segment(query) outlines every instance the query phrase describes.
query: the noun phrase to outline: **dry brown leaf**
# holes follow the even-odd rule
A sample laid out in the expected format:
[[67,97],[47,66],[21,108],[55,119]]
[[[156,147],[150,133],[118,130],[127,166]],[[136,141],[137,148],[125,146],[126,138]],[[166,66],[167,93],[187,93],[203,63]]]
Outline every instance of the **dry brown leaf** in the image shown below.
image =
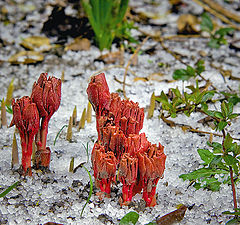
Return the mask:
[[182,204],[179,208],[174,211],[171,212],[163,216],[156,220],[157,225],[171,225],[175,223],[176,222],[180,222],[184,217],[185,213],[187,209],[187,206],[183,205]]
[[180,15],[177,21],[177,24],[179,33],[189,34],[198,33],[200,30],[198,25],[199,23],[197,17],[193,15],[189,14],[183,14],[181,15]]
[[107,64],[116,63],[114,62],[121,61],[122,59],[122,52],[120,51],[116,51],[118,52],[110,52],[103,55],[102,55],[95,60],[97,60],[102,61]]
[[33,51],[42,52],[49,51],[52,47],[50,43],[50,41],[47,37],[37,36],[32,36],[27,38],[26,38],[22,40],[21,45],[26,48]]
[[28,64],[40,62],[44,60],[44,57],[41,53],[33,51],[22,51],[16,54],[11,56],[8,60],[10,63],[15,64]]
[[90,41],[86,38],[76,37],[78,38],[75,38],[73,42],[66,46],[64,50],[67,51],[67,50],[78,51],[85,50],[85,51],[89,50],[91,45]]

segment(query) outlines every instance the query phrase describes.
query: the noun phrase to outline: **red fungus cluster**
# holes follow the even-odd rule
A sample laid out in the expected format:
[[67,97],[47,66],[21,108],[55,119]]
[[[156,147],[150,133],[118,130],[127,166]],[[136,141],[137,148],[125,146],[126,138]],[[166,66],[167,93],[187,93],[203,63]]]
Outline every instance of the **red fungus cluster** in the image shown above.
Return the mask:
[[157,182],[163,175],[165,167],[165,161],[166,157],[163,151],[163,147],[159,142],[159,146],[150,143],[147,139],[144,133],[138,134],[143,127],[144,113],[143,108],[139,108],[138,104],[128,100],[122,100],[117,93],[110,94],[104,73],[102,73],[91,78],[87,91],[88,97],[96,113],[96,123],[98,135],[98,139],[93,148],[92,153],[92,161],[96,186],[103,192],[109,195],[111,190],[111,184],[116,178],[116,171],[119,170],[118,178],[123,185],[122,192],[122,196],[123,204],[126,204],[132,200],[132,196],[143,191],[143,198],[146,202],[146,206],[156,206],[156,199],[155,195]]
[[54,113],[59,107],[61,99],[61,80],[54,77],[47,78],[47,73],[42,73],[39,78],[37,82],[33,85],[31,97],[25,96],[19,99],[12,101],[13,114],[13,118],[10,126],[15,125],[19,131],[21,140],[22,152],[22,167],[24,175],[32,175],[31,168],[31,163],[32,147],[34,136],[36,141],[37,146],[36,159],[36,168],[45,167],[45,168],[49,167],[51,153],[49,147],[46,147],[46,143],[48,130],[48,124],[51,117]]

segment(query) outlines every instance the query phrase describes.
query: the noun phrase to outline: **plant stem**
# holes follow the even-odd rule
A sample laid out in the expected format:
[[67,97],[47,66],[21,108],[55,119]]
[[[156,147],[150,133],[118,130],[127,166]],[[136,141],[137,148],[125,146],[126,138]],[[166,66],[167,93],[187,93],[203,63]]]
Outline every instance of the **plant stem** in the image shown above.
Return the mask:
[[[233,171],[231,166],[229,166],[229,169],[231,181],[232,192],[233,196],[234,210],[238,209],[237,208],[237,202],[236,193],[234,181],[233,176]],[[225,151],[224,143],[226,135],[224,128],[222,131],[223,135],[223,140],[222,144],[224,153],[225,155],[226,149]]]
[[48,117],[43,117],[42,120],[41,127],[40,136],[41,144],[40,149],[46,150],[44,149],[46,149],[46,145],[48,130]]
[[234,181],[233,176],[233,171],[231,166],[229,166],[230,175],[231,181],[232,190],[233,198],[234,208],[235,212],[237,208],[237,202],[236,193]]

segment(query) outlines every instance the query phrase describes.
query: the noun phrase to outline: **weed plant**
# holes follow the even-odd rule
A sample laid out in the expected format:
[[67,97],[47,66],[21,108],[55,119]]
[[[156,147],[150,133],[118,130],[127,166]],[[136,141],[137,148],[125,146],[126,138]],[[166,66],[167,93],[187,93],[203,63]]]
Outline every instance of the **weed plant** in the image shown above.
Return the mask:
[[[189,180],[190,182],[197,190],[201,188],[213,191],[219,191],[222,184],[226,184],[231,185],[233,198],[234,212],[225,211],[224,214],[234,215],[234,218],[230,220],[227,224],[232,224],[240,222],[240,210],[237,206],[237,202],[235,186],[239,180],[240,158],[240,146],[233,138],[228,131],[233,119],[237,118],[240,114],[234,113],[234,107],[240,100],[237,94],[233,94],[225,92],[219,92],[214,89],[209,90],[211,86],[210,82],[206,82],[206,85],[200,88],[198,80],[196,80],[196,86],[191,85],[186,87],[187,91],[180,92],[178,88],[170,88],[170,95],[166,95],[163,91],[160,96],[155,98],[161,105],[161,116],[166,122],[166,118],[170,117],[175,118],[178,114],[183,112],[188,118],[194,112],[199,112],[204,114],[214,122],[214,127],[212,128],[221,133],[222,141],[220,142],[216,142],[208,141],[207,144],[210,148],[198,149],[198,153],[202,161],[201,168],[195,170],[187,174],[179,175],[184,180]],[[179,69],[174,71],[173,78],[177,80],[186,80],[199,77],[203,78],[201,74],[204,70],[204,61],[198,61],[194,68],[188,65],[186,69]],[[219,110],[209,110],[210,104],[214,104],[217,103],[221,106]],[[216,98],[216,95],[221,97]]]
[[129,33],[126,32],[131,24],[126,24],[125,22],[122,26],[121,24],[126,12],[128,5],[128,0],[81,0],[85,11],[96,36],[96,41],[101,51],[105,48],[110,49],[113,40],[117,33],[121,33],[121,34],[125,33],[129,38]]

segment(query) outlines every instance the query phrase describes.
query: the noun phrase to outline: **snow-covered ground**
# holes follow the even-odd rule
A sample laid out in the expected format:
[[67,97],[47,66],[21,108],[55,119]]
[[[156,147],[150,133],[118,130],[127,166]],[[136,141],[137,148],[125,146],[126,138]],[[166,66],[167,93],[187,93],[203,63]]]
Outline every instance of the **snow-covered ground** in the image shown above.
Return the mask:
[[[80,213],[88,197],[90,183],[88,175],[84,168],[78,169],[76,173],[69,173],[70,158],[75,157],[75,167],[84,161],[88,170],[93,174],[91,163],[83,146],[89,143],[89,155],[97,136],[94,111],[92,122],[88,124],[79,132],[73,127],[73,139],[70,144],[66,139],[66,128],[64,128],[55,145],[53,143],[57,133],[68,121],[76,105],[78,119],[88,102],[86,91],[90,76],[99,70],[104,71],[111,93],[123,88],[121,83],[117,83],[114,77],[123,81],[124,69],[119,67],[109,69],[103,62],[93,61],[102,54],[94,45],[87,51],[62,51],[58,56],[54,52],[46,53],[44,61],[35,65],[12,65],[6,61],[11,55],[22,49],[19,44],[22,38],[33,35],[41,35],[41,26],[51,11],[51,6],[47,6],[45,11],[40,13],[45,3],[38,1],[26,1],[29,5],[33,5],[36,9],[27,13],[26,20],[21,20],[22,10],[19,6],[24,1],[16,1],[18,4],[5,4],[5,1],[1,1],[0,6],[7,8],[10,19],[16,23],[7,25],[0,23],[0,36],[4,43],[0,49],[0,99],[5,98],[8,85],[14,77],[15,90],[13,94],[15,98],[30,95],[32,86],[42,72],[47,72],[51,76],[61,77],[63,70],[65,75],[65,81],[62,85],[62,96],[61,105],[50,121],[48,139],[48,145],[52,151],[50,167],[50,173],[43,174],[39,171],[33,170],[33,177],[20,178],[19,174],[11,170],[11,145],[15,128],[0,128],[0,185],[2,190],[20,179],[20,184],[5,197],[0,199],[0,224],[42,224],[50,221],[65,224],[116,224],[127,213],[131,211],[138,211],[140,215],[138,224],[145,224],[175,209],[178,204],[194,205],[192,209],[187,211],[185,217],[179,224],[223,224],[228,220],[227,216],[222,215],[222,211],[231,210],[233,206],[231,190],[231,186],[223,185],[219,192],[213,192],[206,190],[197,190],[179,178],[181,174],[190,172],[194,169],[199,168],[201,161],[197,153],[197,148],[204,148],[209,137],[184,131],[180,128],[171,128],[158,118],[159,112],[155,110],[153,118],[148,120],[145,113],[144,127],[141,132],[145,132],[149,141],[162,144],[167,157],[164,178],[159,181],[157,188],[157,205],[153,208],[142,208],[141,194],[133,197],[133,207],[120,206],[118,200],[121,195],[121,184],[113,185],[110,199],[106,198],[100,201],[96,195],[97,189],[94,188],[94,192],[81,217]],[[126,83],[132,86],[126,86],[126,93],[128,98],[139,103],[140,107],[144,107],[146,113],[153,90],[158,96],[163,90],[166,94],[170,87],[177,87],[182,90],[182,82],[166,82],[172,79],[173,70],[185,67],[163,50],[160,44],[150,39],[143,46],[143,50],[155,45],[156,51],[152,56],[144,53],[138,56],[138,65],[129,67],[134,73],[128,72]],[[227,90],[227,85],[233,90],[238,90],[239,82],[226,78],[226,84],[218,71],[209,66],[211,62],[222,65],[224,69],[231,69],[234,76],[239,77],[239,53],[225,45],[217,50],[213,50],[206,47],[206,39],[191,38],[180,42],[166,41],[166,46],[185,56],[183,60],[192,65],[200,58],[199,50],[205,51],[206,72],[202,73],[206,79],[210,79],[219,90]],[[178,116],[175,121],[206,131],[212,131],[196,121],[204,117],[195,112],[190,118],[183,115]],[[134,81],[135,76],[146,77],[151,74],[160,72],[164,75],[158,79],[162,81],[150,80],[146,82],[140,80]],[[233,137],[238,137],[239,120],[234,120],[230,130]],[[125,66],[131,57],[129,53],[124,53]],[[171,22],[169,32],[176,29],[176,22]],[[20,159],[21,157],[20,137],[17,136]],[[168,1],[163,1],[163,9],[168,10]],[[168,66],[163,68],[159,67],[158,62]],[[8,114],[8,125],[12,115]],[[238,184],[236,192],[240,193],[240,188]],[[213,141],[221,141],[216,136]],[[195,4],[196,10],[201,10]],[[32,27],[27,27],[29,22]],[[240,112],[238,107],[235,112]],[[146,30],[152,29],[146,26]],[[195,84],[193,80],[188,82]],[[162,29],[167,32],[166,28]]]

